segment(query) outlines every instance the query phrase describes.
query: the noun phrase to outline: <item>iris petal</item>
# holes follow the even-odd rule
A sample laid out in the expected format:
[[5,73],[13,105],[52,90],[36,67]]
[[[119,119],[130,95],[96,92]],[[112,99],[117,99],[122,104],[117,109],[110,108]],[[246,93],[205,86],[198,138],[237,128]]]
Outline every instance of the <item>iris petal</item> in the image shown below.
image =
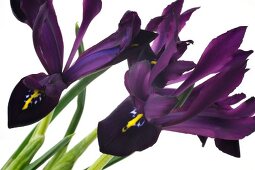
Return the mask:
[[49,74],[60,73],[62,72],[63,58],[63,41],[60,29],[57,20],[53,5],[51,1],[47,1],[41,8],[36,19],[33,29],[33,40],[35,49],[38,56],[42,64],[46,70]]
[[79,30],[74,43],[69,57],[64,70],[67,70],[71,64],[71,63],[78,48],[88,27],[91,22],[96,15],[100,12],[102,7],[102,3],[101,0],[83,0],[83,19]]
[[215,144],[217,148],[223,152],[228,154],[239,158],[240,156],[240,150],[239,141],[237,140],[229,140],[219,139],[215,139]]
[[31,89],[25,86],[24,82],[25,76],[16,86],[13,91],[10,97],[8,107],[8,127],[10,128],[28,125],[38,121],[44,117],[52,111],[57,104],[59,100],[60,95],[52,97],[47,96],[43,90],[39,89]]
[[[247,118],[233,119],[229,118],[230,119],[224,119],[213,117],[198,115],[197,116],[178,124],[170,126],[167,126],[163,127],[163,129],[177,132],[186,133],[197,135],[205,136],[213,138],[217,138],[229,140],[238,140],[244,138],[244,137],[249,135],[254,132],[255,128],[255,122],[254,118],[249,117]],[[173,113],[168,116],[168,117],[172,119],[179,119],[176,117],[182,117],[182,113]]]
[[43,4],[47,1],[45,0],[11,0],[11,5],[12,11],[15,16],[19,21],[27,23],[32,29],[34,24],[34,23],[37,16],[40,8],[42,4]]
[[[67,83],[71,83],[76,80],[93,72],[104,68],[116,63],[116,60],[120,61],[124,60],[128,56],[121,56],[122,52],[124,53],[125,49],[132,45],[132,42],[138,34],[140,30],[140,20],[136,12],[127,11],[121,20],[119,25],[119,29],[114,33],[94,46],[87,50],[83,53],[81,55],[77,60],[68,70],[64,71],[63,76]],[[95,64],[89,65],[92,61]]]
[[148,121],[149,121],[156,118],[167,115],[172,108],[174,108],[174,107],[178,101],[177,98],[173,97],[166,96],[162,96],[157,94],[151,94],[146,102],[144,112],[145,110],[145,116]]
[[202,78],[212,73],[214,73],[220,70],[224,65],[230,61],[231,61],[233,55],[241,44],[246,30],[246,27],[242,26],[244,27],[238,27],[231,30],[219,36],[211,41],[203,53],[195,69],[188,79],[180,86],[176,92],[176,94],[179,94],[189,87],[197,81]]
[[178,28],[178,32],[180,32],[182,29],[186,24],[186,23],[190,18],[193,13],[194,12],[198,9],[200,8],[198,7],[194,8],[193,8],[186,11],[180,15],[179,24]]
[[135,97],[141,100],[141,101],[145,101],[147,98],[149,94],[151,89],[150,88],[149,79],[151,67],[149,62],[147,61],[141,61],[132,66],[126,73],[125,76],[125,85],[130,94]]
[[129,97],[124,101],[105,119],[99,122],[98,127],[98,139],[100,150],[101,152],[117,156],[125,156],[129,155],[135,151],[141,151],[153,145],[157,140],[160,133],[160,129],[148,123],[147,121],[140,127],[136,126],[129,128],[126,132],[122,132],[123,126],[124,128],[129,120],[136,114],[138,114],[134,112],[134,105],[130,97]]

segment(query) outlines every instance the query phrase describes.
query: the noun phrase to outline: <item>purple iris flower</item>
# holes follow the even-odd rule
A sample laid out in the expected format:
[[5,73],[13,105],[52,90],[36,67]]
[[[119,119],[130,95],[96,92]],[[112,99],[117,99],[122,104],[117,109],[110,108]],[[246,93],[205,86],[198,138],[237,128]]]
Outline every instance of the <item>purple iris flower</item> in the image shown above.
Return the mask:
[[131,56],[142,48],[145,44],[151,42],[155,37],[156,34],[148,31],[140,30],[140,19],[136,13],[129,11],[125,13],[119,24],[117,31],[97,44],[90,48],[80,55],[78,59],[72,64],[72,60],[90,23],[96,15],[100,12],[102,4],[100,0],[83,0],[83,19],[77,36],[74,42],[71,52],[64,69],[62,71],[63,65],[63,53],[64,47],[61,33],[53,5],[51,0],[11,0],[12,11],[18,20],[27,24],[32,28],[34,47],[39,58],[47,73],[31,74],[21,79],[14,89],[9,100],[8,111],[8,124],[9,128],[27,125],[35,122],[41,119],[54,109],[58,102],[62,91],[75,81],[96,71],[117,63]]
[[[241,82],[247,69],[246,70],[247,57],[254,51],[245,51],[238,49],[242,42],[247,27],[237,27],[219,36],[211,41],[203,53],[198,63],[193,70],[187,73],[186,72],[195,66],[190,62],[178,60],[187,47],[188,43],[179,40],[178,33],[196,8],[187,11],[180,15],[183,0],[178,0],[167,7],[164,11],[162,17],[157,17],[150,22],[147,27],[157,31],[159,35],[152,45],[151,56],[158,60],[152,60],[148,59],[138,62],[132,61],[131,66],[125,76],[125,84],[130,96],[125,99],[109,116],[98,124],[98,138],[100,149],[102,152],[119,156],[126,156],[134,152],[143,150],[153,145],[157,140],[161,130],[165,130],[198,135],[204,143],[207,137],[214,138],[217,147],[224,152],[237,157],[240,157],[238,140],[253,133],[255,129],[255,121],[253,115],[255,112],[255,100],[253,97],[245,101],[236,108],[230,107],[245,98],[245,94],[240,94],[230,95]],[[198,81],[211,74],[215,74],[214,76],[202,83],[194,87],[192,91],[183,105],[178,105],[180,97]],[[164,86],[179,81],[183,81],[179,88],[173,90]]]

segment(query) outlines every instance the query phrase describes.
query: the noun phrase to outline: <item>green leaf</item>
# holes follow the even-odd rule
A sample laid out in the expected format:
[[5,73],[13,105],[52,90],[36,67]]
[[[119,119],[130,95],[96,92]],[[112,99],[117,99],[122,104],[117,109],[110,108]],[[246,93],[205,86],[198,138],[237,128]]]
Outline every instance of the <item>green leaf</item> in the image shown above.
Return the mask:
[[43,143],[44,141],[44,136],[42,135],[38,135],[35,137],[31,138],[31,139],[28,143],[19,154],[11,163],[8,167],[3,170],[14,170],[23,169],[27,166],[34,156]]
[[70,136],[67,136],[60,141],[54,146],[39,158],[35,161],[26,167],[24,170],[34,170],[36,169],[46,161],[56,152],[59,150],[60,150],[66,146],[70,141],[73,135],[68,135]]
[[76,161],[84,152],[91,143],[96,139],[97,135],[97,129],[95,129],[87,136],[76,145],[69,151],[62,156],[53,166],[51,169],[58,170],[68,170],[72,169],[73,166]]
[[124,157],[114,156],[104,167],[103,169],[105,169],[119,162],[120,161],[121,161],[126,158],[128,157]]
[[178,98],[178,102],[175,106],[174,108],[179,108],[183,106],[183,105],[186,101],[190,95],[193,90],[194,86],[193,84],[192,86],[185,90],[182,94],[177,97]]

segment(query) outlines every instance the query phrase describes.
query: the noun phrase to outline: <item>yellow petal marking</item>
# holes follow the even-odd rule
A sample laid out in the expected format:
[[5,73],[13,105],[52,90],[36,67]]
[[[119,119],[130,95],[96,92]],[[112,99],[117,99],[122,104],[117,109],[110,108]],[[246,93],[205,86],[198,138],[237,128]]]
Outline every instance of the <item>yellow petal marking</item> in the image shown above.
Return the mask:
[[26,110],[31,102],[32,102],[32,100],[36,98],[41,94],[39,90],[34,90],[32,95],[26,100],[24,106],[23,104],[22,110]]
[[122,132],[124,133],[125,132],[130,128],[136,125],[136,124],[143,116],[143,114],[137,114],[136,117],[135,117],[131,120],[128,122],[126,126],[122,128]]
[[153,65],[157,64],[157,61],[153,60],[149,63],[151,63]]

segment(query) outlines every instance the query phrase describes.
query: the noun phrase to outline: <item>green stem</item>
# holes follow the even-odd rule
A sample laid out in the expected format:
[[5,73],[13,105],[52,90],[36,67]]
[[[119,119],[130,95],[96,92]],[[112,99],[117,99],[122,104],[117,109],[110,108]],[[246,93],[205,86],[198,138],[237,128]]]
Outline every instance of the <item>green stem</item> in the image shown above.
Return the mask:
[[96,139],[97,135],[97,129],[95,129],[87,136],[76,145],[69,151],[62,156],[53,166],[51,169],[58,170],[71,170],[73,166],[76,161],[84,152],[92,142]]
[[105,154],[103,154],[87,169],[90,170],[102,170],[114,156]]
[[[85,101],[86,89],[85,90],[81,92],[78,96],[77,101],[77,107],[75,113],[69,126],[66,132],[65,137],[69,135],[74,133],[77,127],[83,112],[84,108]],[[56,153],[55,153],[54,157],[50,160],[44,168],[44,170],[51,170],[54,165],[66,152],[69,142],[68,142],[65,147],[64,147]]]
[[[107,70],[105,69],[94,73],[82,79],[74,86],[63,96],[54,110],[51,121],[52,122],[58,115],[73,99],[75,97],[81,92],[82,92],[85,87],[95,79]],[[3,169],[5,169],[13,162],[26,146],[31,138],[37,126],[36,127],[32,129],[32,130],[23,141],[19,146],[17,150],[15,151],[2,168]]]
[[40,166],[46,161],[57,151],[62,148],[66,146],[67,143],[71,140],[72,136],[73,135],[70,135],[64,138],[60,141],[58,143],[45,153],[39,158],[30,164],[31,165],[26,166],[24,170],[34,170],[38,168]]
[[[77,107],[71,122],[66,132],[65,137],[69,135],[74,133],[78,125],[80,120],[83,113],[85,103],[86,89],[86,88],[78,95],[77,102]],[[44,168],[44,170],[48,170],[52,169],[53,166],[66,152],[69,142],[68,142],[65,147],[64,147],[56,153],[55,153],[54,157],[50,160]],[[78,49],[79,57],[84,51],[84,45],[82,41]],[[76,36],[77,36],[79,29],[80,29],[78,23],[76,23],[75,26],[75,30]]]
[[41,122],[40,122],[36,128],[36,129],[32,137],[33,138],[35,137],[33,136],[40,135],[45,135],[45,133],[50,123],[52,118],[53,112],[51,112],[51,113],[47,115],[47,116],[43,118]]

